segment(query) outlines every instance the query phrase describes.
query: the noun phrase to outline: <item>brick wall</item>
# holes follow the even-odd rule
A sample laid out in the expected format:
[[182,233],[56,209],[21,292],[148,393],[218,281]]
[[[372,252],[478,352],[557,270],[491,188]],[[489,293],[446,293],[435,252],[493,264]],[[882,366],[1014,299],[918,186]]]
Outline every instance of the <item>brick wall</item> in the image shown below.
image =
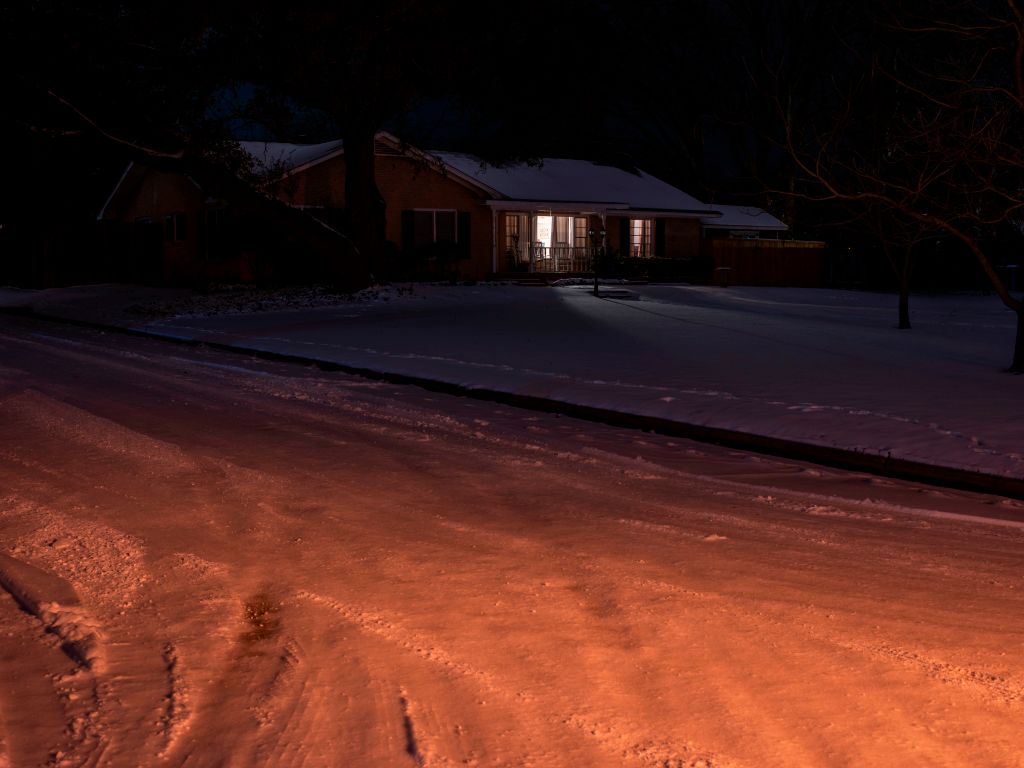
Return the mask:
[[[664,227],[664,245],[660,253],[657,241],[653,244],[655,251],[654,255],[660,258],[696,258],[700,252],[700,225],[697,219],[666,218],[659,220],[655,219],[657,227]],[[630,217],[611,216],[607,218],[608,246],[624,257],[628,256],[628,246],[624,252],[623,247],[630,235]]]
[[[452,209],[471,214],[469,258],[455,263],[461,279],[484,279],[492,270],[492,252],[491,245],[492,225],[491,210],[486,206],[483,194],[417,159],[399,156],[377,155],[376,160],[376,181],[386,205],[386,237],[399,249],[403,248],[401,211],[413,209]],[[293,205],[345,208],[345,156],[339,156],[278,182],[271,188],[274,194]]]
[[656,255],[669,258],[697,258],[700,252],[700,238],[701,234],[699,221],[694,219],[666,219],[664,224],[665,230],[665,252]]
[[[105,214],[105,219],[115,219],[134,225],[142,219],[151,219],[153,228],[159,227],[161,232],[162,273],[165,280],[172,280],[183,271],[188,271],[199,259],[199,217],[203,203],[203,194],[192,181],[180,174],[166,173],[135,165],[124,180]],[[167,240],[162,234],[166,215],[179,212],[185,215],[186,237],[181,240]],[[138,254],[138,258],[150,258],[147,245],[145,251]]]

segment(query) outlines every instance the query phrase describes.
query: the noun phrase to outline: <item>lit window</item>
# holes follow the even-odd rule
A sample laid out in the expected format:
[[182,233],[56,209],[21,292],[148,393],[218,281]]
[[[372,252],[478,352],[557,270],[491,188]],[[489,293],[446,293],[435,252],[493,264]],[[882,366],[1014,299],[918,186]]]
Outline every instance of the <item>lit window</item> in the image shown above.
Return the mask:
[[630,219],[631,233],[631,256],[636,257],[649,257],[653,255],[653,243],[654,221],[651,219]]
[[536,244],[544,248],[557,247],[586,247],[588,224],[586,217],[540,215],[536,217]]
[[575,217],[574,222],[574,230],[573,245],[578,248],[586,248],[588,245],[588,219],[585,217]]
[[574,244],[574,221],[573,217],[567,216],[559,216],[554,218],[555,230],[554,235],[555,245],[560,246],[570,246]]
[[506,246],[507,250],[517,250],[520,239],[520,234],[521,226],[520,222],[521,214],[504,214]]

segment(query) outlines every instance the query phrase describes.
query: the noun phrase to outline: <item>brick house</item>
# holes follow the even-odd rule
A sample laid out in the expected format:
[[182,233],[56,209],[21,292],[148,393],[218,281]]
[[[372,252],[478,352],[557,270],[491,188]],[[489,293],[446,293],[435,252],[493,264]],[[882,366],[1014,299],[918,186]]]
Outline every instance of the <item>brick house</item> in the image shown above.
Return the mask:
[[[681,272],[700,261],[703,240],[711,233],[742,231],[742,236],[776,236],[786,225],[760,209],[708,205],[650,175],[583,160],[545,159],[537,163],[495,168],[467,154],[420,151],[383,132],[376,139],[376,181],[386,205],[386,237],[390,245],[389,264],[374,268],[385,275],[452,277],[475,279],[520,273],[585,274],[594,268],[594,254],[603,251],[621,263],[631,262],[636,272],[660,263]],[[266,276],[255,264],[254,249],[265,223],[245,207],[213,195],[188,177],[136,167],[128,171],[100,214],[100,219],[160,223],[165,273],[219,263],[240,280]],[[330,232],[344,231],[345,191],[345,152],[340,140],[313,145],[243,142],[241,146],[265,181],[264,194]],[[240,241],[229,260],[216,253],[230,220]],[[726,219],[730,229],[715,229],[715,222]]]
[[190,283],[313,280],[329,280],[342,287],[361,288],[368,282],[369,269],[353,251],[348,239],[332,228],[254,187],[234,174],[203,163],[192,163],[189,168],[163,168],[134,163],[129,165],[97,216],[101,234],[109,249],[118,252],[110,259],[124,265],[118,278],[161,283]]

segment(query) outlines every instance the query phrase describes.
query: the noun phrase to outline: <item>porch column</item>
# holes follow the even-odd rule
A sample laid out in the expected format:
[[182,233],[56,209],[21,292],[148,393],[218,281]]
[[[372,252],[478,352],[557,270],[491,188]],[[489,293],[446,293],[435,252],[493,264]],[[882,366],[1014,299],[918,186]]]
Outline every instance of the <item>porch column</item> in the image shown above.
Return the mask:
[[535,245],[537,236],[536,221],[537,216],[536,211],[529,212],[529,233],[530,238],[528,246],[529,250],[529,272],[532,273],[535,271],[535,260],[536,250]]
[[497,217],[497,212],[492,206],[491,210],[492,220],[492,233],[491,237],[492,243],[492,273],[496,273],[498,270],[498,244],[497,240],[498,236]]
[[606,250],[607,233],[606,224],[606,215],[605,211],[599,211],[600,224],[600,246],[596,252],[592,254],[592,267],[594,278],[593,293],[595,297],[599,296],[599,283],[598,268],[603,265],[604,257]]

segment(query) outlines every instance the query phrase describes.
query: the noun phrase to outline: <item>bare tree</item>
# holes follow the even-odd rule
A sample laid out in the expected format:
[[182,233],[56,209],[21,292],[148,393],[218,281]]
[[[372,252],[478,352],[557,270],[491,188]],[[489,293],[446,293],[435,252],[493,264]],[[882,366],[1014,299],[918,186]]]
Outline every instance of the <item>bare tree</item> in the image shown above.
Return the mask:
[[[873,19],[871,40],[883,57],[849,44],[851,68],[833,79],[832,107],[814,118],[796,119],[781,96],[775,103],[783,144],[803,175],[817,185],[816,198],[879,207],[901,220],[942,234],[960,243],[971,253],[1006,307],[1017,314],[1017,332],[1010,372],[1024,372],[1024,302],[1011,294],[998,272],[987,243],[996,228],[1018,218],[1024,203],[1024,17],[1013,0],[995,2],[948,0],[940,5],[928,4],[926,13],[912,3],[890,3]],[[884,120],[884,130],[865,130],[866,122]],[[879,110],[879,94],[885,94],[885,108]]]
[[912,328],[910,316],[910,292],[915,252],[921,244],[935,237],[935,229],[931,224],[907,217],[896,211],[880,205],[875,205],[870,207],[863,220],[875,239],[879,244],[898,285],[898,329],[907,330]]

